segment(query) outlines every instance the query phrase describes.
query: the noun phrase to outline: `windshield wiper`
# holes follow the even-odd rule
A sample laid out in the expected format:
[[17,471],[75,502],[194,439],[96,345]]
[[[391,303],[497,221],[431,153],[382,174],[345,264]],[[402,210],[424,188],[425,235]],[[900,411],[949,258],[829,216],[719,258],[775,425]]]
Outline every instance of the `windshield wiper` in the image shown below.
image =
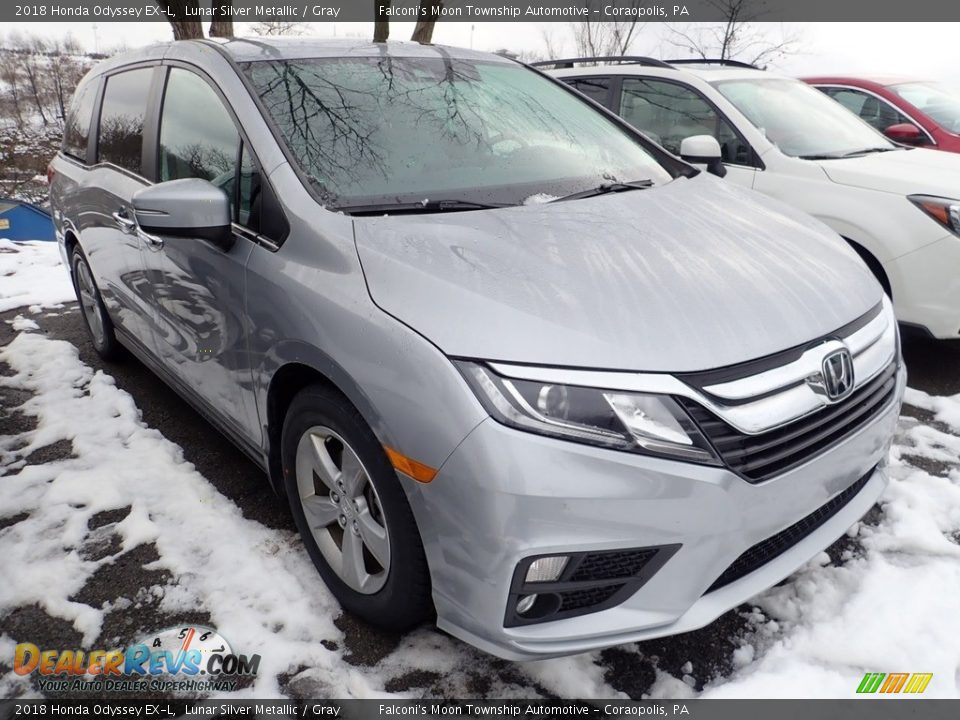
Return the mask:
[[341,206],[330,208],[350,215],[378,215],[400,213],[428,213],[464,211],[503,208],[514,206],[508,203],[490,203],[478,202],[456,199],[440,199],[415,202],[370,204],[347,206]]
[[870,148],[864,148],[855,150],[831,153],[821,154],[802,155],[798,156],[801,159],[815,160],[836,159],[841,159],[875,153],[879,153],[898,150],[902,148],[896,147],[874,147]]
[[605,194],[638,189],[647,189],[653,186],[653,180],[640,180],[628,182],[612,182],[602,184],[593,188],[563,196],[556,199],[550,202],[558,202],[586,198]]

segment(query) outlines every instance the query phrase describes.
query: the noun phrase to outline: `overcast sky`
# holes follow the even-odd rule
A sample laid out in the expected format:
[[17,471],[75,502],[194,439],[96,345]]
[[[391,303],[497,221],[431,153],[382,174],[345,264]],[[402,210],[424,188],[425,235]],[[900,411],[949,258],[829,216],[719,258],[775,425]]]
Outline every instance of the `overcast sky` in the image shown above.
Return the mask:
[[[911,75],[960,81],[959,23],[765,23],[757,25],[772,38],[785,33],[800,35],[799,51],[775,63],[774,67],[789,74],[865,73]],[[434,33],[434,42],[483,50],[544,51],[543,31],[549,32],[557,45],[572,53],[574,43],[567,23],[465,23],[440,21]],[[90,49],[106,50],[121,45],[131,47],[172,39],[170,28],[163,22],[121,23],[77,23],[8,23],[0,32],[0,46],[9,32],[19,30],[53,38],[71,33]],[[664,57],[684,55],[665,41],[663,23],[649,23],[643,28],[631,49],[632,53]],[[312,23],[305,26],[305,35],[371,38],[373,23]],[[412,23],[393,23],[390,39],[407,40],[412,30]],[[251,34],[249,23],[237,23],[238,34]]]

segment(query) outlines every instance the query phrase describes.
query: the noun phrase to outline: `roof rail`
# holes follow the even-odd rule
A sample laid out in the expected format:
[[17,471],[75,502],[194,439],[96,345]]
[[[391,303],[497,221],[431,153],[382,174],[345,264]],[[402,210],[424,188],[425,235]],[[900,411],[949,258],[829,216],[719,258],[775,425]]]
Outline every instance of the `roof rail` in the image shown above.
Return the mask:
[[641,56],[600,56],[598,57],[588,57],[560,59],[534,62],[530,64],[533,67],[573,68],[575,64],[580,64],[594,62],[614,62],[626,64],[635,64],[653,67],[670,68],[671,66],[665,62],[653,58]]
[[719,58],[686,58],[684,59],[673,59],[664,61],[672,65],[719,65],[733,67],[761,70],[764,69],[746,62],[736,60]]

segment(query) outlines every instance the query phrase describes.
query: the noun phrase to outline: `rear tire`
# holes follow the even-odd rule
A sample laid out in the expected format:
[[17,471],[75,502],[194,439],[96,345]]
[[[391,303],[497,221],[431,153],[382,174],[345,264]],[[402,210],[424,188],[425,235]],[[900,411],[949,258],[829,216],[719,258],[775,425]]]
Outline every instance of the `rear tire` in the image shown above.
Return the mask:
[[301,391],[292,401],[284,422],[281,445],[284,484],[294,518],[307,551],[321,576],[342,606],[372,625],[395,631],[405,630],[426,620],[432,611],[429,573],[420,535],[406,496],[380,443],[356,409],[336,390],[317,384]]
[[72,280],[85,324],[88,330],[92,344],[98,355],[106,361],[118,360],[122,355],[122,348],[116,338],[113,324],[108,314],[88,262],[80,246],[76,244],[71,256]]

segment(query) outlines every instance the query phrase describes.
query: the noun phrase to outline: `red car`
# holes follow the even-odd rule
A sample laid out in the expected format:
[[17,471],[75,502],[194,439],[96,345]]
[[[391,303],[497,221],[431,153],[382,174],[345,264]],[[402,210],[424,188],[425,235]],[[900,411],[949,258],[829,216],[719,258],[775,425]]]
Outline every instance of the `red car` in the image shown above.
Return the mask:
[[878,77],[843,77],[811,77],[802,79],[836,100],[894,141],[906,144],[960,153],[960,89],[934,81]]

